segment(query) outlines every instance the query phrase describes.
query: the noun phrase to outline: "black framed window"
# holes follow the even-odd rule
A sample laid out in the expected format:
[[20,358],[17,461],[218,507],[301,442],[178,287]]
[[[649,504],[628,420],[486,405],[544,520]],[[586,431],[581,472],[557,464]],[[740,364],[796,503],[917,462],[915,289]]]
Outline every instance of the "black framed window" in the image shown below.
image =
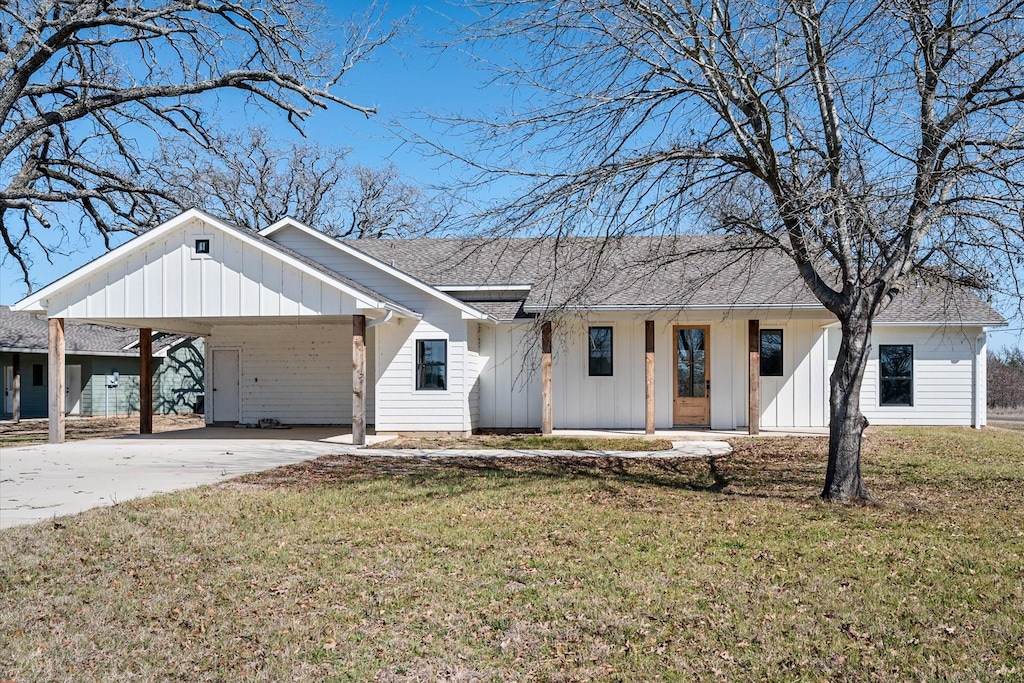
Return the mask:
[[195,239],[195,254],[210,254],[210,239]]
[[782,377],[784,373],[783,352],[783,329],[761,329],[760,334],[759,350],[760,358],[760,376]]
[[613,376],[613,337],[612,326],[589,327],[589,360],[588,364],[589,376]]
[[32,369],[32,386],[44,386],[44,366],[41,364],[33,364]]
[[887,406],[913,406],[913,345],[879,345],[879,359],[880,391],[879,404]]
[[417,340],[416,345],[417,352],[416,361],[416,390],[445,390],[447,386],[447,340]]

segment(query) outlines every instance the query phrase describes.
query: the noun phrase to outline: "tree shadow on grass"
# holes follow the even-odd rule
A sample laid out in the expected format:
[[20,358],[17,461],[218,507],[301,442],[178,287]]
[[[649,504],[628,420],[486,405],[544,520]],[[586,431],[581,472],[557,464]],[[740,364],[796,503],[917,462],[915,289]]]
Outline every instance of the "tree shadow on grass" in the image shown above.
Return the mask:
[[729,456],[701,458],[649,458],[542,456],[467,457],[446,455],[383,457],[370,454],[328,456],[245,477],[243,481],[255,485],[297,487],[306,486],[337,487],[385,479],[401,480],[415,487],[434,487],[440,495],[456,495],[486,487],[492,489],[515,485],[525,481],[560,481],[583,478],[607,484],[654,487],[728,496],[805,500],[817,492],[824,472],[803,452],[766,459],[741,450]]

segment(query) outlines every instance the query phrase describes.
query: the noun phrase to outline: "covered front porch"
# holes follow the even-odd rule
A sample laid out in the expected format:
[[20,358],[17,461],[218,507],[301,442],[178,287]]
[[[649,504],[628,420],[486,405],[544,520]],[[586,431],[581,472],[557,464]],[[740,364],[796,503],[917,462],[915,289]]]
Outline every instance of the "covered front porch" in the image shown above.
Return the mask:
[[[710,433],[757,435],[761,428],[761,325],[758,318],[738,319],[728,330],[729,343],[738,347],[734,350],[714,339],[722,331],[704,323],[683,323],[679,318],[654,320],[616,319],[606,315],[607,322],[573,321],[566,325],[549,321],[541,323],[540,393],[542,434],[595,431],[600,433],[651,436],[693,431],[704,439]],[[721,393],[719,409],[724,405],[731,415],[737,402],[746,410],[745,420],[731,421],[745,429],[714,430],[712,395]],[[556,427],[557,423],[572,425],[575,419],[567,415],[564,402],[579,406],[579,411],[605,412],[603,422],[588,422],[585,414],[576,415],[577,428]],[[621,424],[637,425],[638,387],[642,386],[644,428],[608,429],[608,417]],[[726,382],[721,381],[713,368],[729,368]],[[562,326],[561,337],[556,343],[557,327]],[[608,414],[608,404],[614,404],[614,415]],[[601,427],[595,430],[586,429],[592,424]]]

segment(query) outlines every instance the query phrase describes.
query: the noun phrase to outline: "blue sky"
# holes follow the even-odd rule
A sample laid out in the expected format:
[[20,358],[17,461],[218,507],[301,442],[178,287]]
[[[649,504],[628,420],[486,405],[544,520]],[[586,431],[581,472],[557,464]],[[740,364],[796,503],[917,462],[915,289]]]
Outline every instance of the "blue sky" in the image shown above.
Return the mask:
[[[443,0],[425,0],[415,3],[393,0],[388,7],[389,17],[414,16],[407,33],[377,53],[372,61],[356,66],[338,92],[344,97],[359,104],[378,107],[378,115],[368,120],[358,113],[339,107],[315,113],[305,126],[307,137],[329,144],[343,145],[352,149],[351,162],[371,166],[392,162],[406,178],[426,186],[444,180],[448,171],[441,160],[423,157],[419,152],[403,144],[391,126],[398,121],[410,127],[428,126],[422,115],[437,112],[451,112],[470,115],[501,105],[510,94],[499,88],[485,86],[487,74],[469,65],[467,58],[454,49],[440,51],[434,45],[449,38],[454,27],[449,18],[464,22],[473,19],[468,11]],[[33,278],[38,288],[95,259],[105,251],[101,238],[72,232],[49,264],[41,253],[34,254]],[[13,304],[27,293],[16,266],[6,259],[0,266],[0,303]],[[284,140],[300,136],[280,118],[268,118],[258,113],[240,111],[227,115],[239,126],[257,122],[277,132]],[[990,345],[996,348],[1021,344],[1020,330],[991,334]],[[359,5],[350,0],[326,3],[341,20]],[[113,244],[120,244],[130,238],[130,234],[114,235]],[[1021,328],[1020,319],[1013,319],[1010,326]]]
[[[409,179],[424,185],[438,182],[446,173],[437,160],[427,159],[401,142],[390,125],[397,121],[410,125],[422,125],[416,115],[436,111],[457,111],[468,113],[485,109],[499,93],[482,87],[483,73],[470,67],[453,51],[441,52],[429,46],[445,39],[451,29],[449,17],[472,18],[466,11],[441,0],[428,0],[416,3],[397,1],[388,4],[388,17],[397,18],[411,14],[414,18],[407,33],[375,54],[372,61],[360,64],[350,72],[347,80],[337,91],[339,95],[360,105],[378,107],[378,115],[369,119],[356,112],[340,107],[314,113],[303,128],[310,139],[351,148],[350,163],[377,166],[391,162]],[[53,264],[48,263],[41,251],[33,252],[32,278],[37,289],[89,262],[106,251],[99,235],[80,235],[73,230],[52,255]],[[274,131],[283,139],[300,139],[299,134],[280,117],[271,117],[252,111],[222,112],[221,116],[237,127],[258,123]],[[28,293],[16,264],[7,259],[0,266],[0,303],[12,304]],[[353,12],[354,2],[328,2],[340,20]],[[131,233],[112,234],[112,242],[115,247],[131,238]],[[56,236],[43,235],[44,242],[55,243]],[[220,103],[228,102],[233,98],[221,97]]]

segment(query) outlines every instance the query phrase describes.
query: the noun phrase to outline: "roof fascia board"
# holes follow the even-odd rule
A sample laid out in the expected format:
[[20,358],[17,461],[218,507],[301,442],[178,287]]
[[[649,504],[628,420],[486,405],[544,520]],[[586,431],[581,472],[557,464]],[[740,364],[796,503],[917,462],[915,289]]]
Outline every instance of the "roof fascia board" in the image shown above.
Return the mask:
[[464,319],[486,320],[490,317],[481,311],[410,275],[375,258],[326,235],[292,218],[284,218],[258,233],[267,238],[286,227],[292,227],[312,236],[321,241],[390,275],[459,309],[463,314]]
[[1010,324],[1004,321],[1000,322],[990,321],[969,321],[947,320],[940,320],[929,322],[920,321],[912,322],[888,321],[875,321],[872,323],[874,327],[980,327],[1006,327]]
[[367,301],[366,295],[286,254],[246,235],[244,231],[235,229],[219,219],[199,209],[189,209],[159,226],[133,239],[38,291],[14,305],[11,310],[46,310],[42,303],[59,290],[74,284],[121,258],[125,254],[148,245],[167,233],[194,219],[198,219],[282,261],[352,297],[356,300],[356,307],[363,309],[395,309],[396,313],[414,317],[419,315],[410,309],[380,301]]
[[679,311],[757,311],[761,310],[782,311],[805,310],[828,312],[821,304],[787,304],[719,305],[712,305],[593,305],[563,306],[549,307],[537,305],[523,305],[524,312],[537,313],[566,310],[571,311],[583,311],[594,310],[603,312],[630,311],[672,312]]
[[90,275],[113,263],[123,255],[157,240],[161,236],[194,219],[220,221],[200,210],[189,209],[147,232],[133,238],[116,248],[38,290],[11,306],[12,311],[45,311],[42,301],[50,297],[53,293]]
[[[963,321],[905,322],[893,321],[880,322],[876,321],[872,323],[873,327],[911,327],[932,328],[939,327],[946,328],[955,327],[959,328],[970,327],[977,327],[981,328],[983,332],[987,332],[992,327],[1004,327],[1008,326],[1008,322]],[[835,329],[840,326],[840,322],[836,321],[820,327],[823,329]]]
[[528,292],[532,290],[532,285],[526,284],[492,285],[480,284],[482,285],[436,285],[436,289],[443,292],[501,292],[505,291]]
[[[65,350],[65,356],[102,356],[117,357],[138,358],[138,352],[114,351],[79,350]],[[44,355],[48,354],[47,348],[21,347],[0,347],[0,352],[11,353],[20,353]]]

